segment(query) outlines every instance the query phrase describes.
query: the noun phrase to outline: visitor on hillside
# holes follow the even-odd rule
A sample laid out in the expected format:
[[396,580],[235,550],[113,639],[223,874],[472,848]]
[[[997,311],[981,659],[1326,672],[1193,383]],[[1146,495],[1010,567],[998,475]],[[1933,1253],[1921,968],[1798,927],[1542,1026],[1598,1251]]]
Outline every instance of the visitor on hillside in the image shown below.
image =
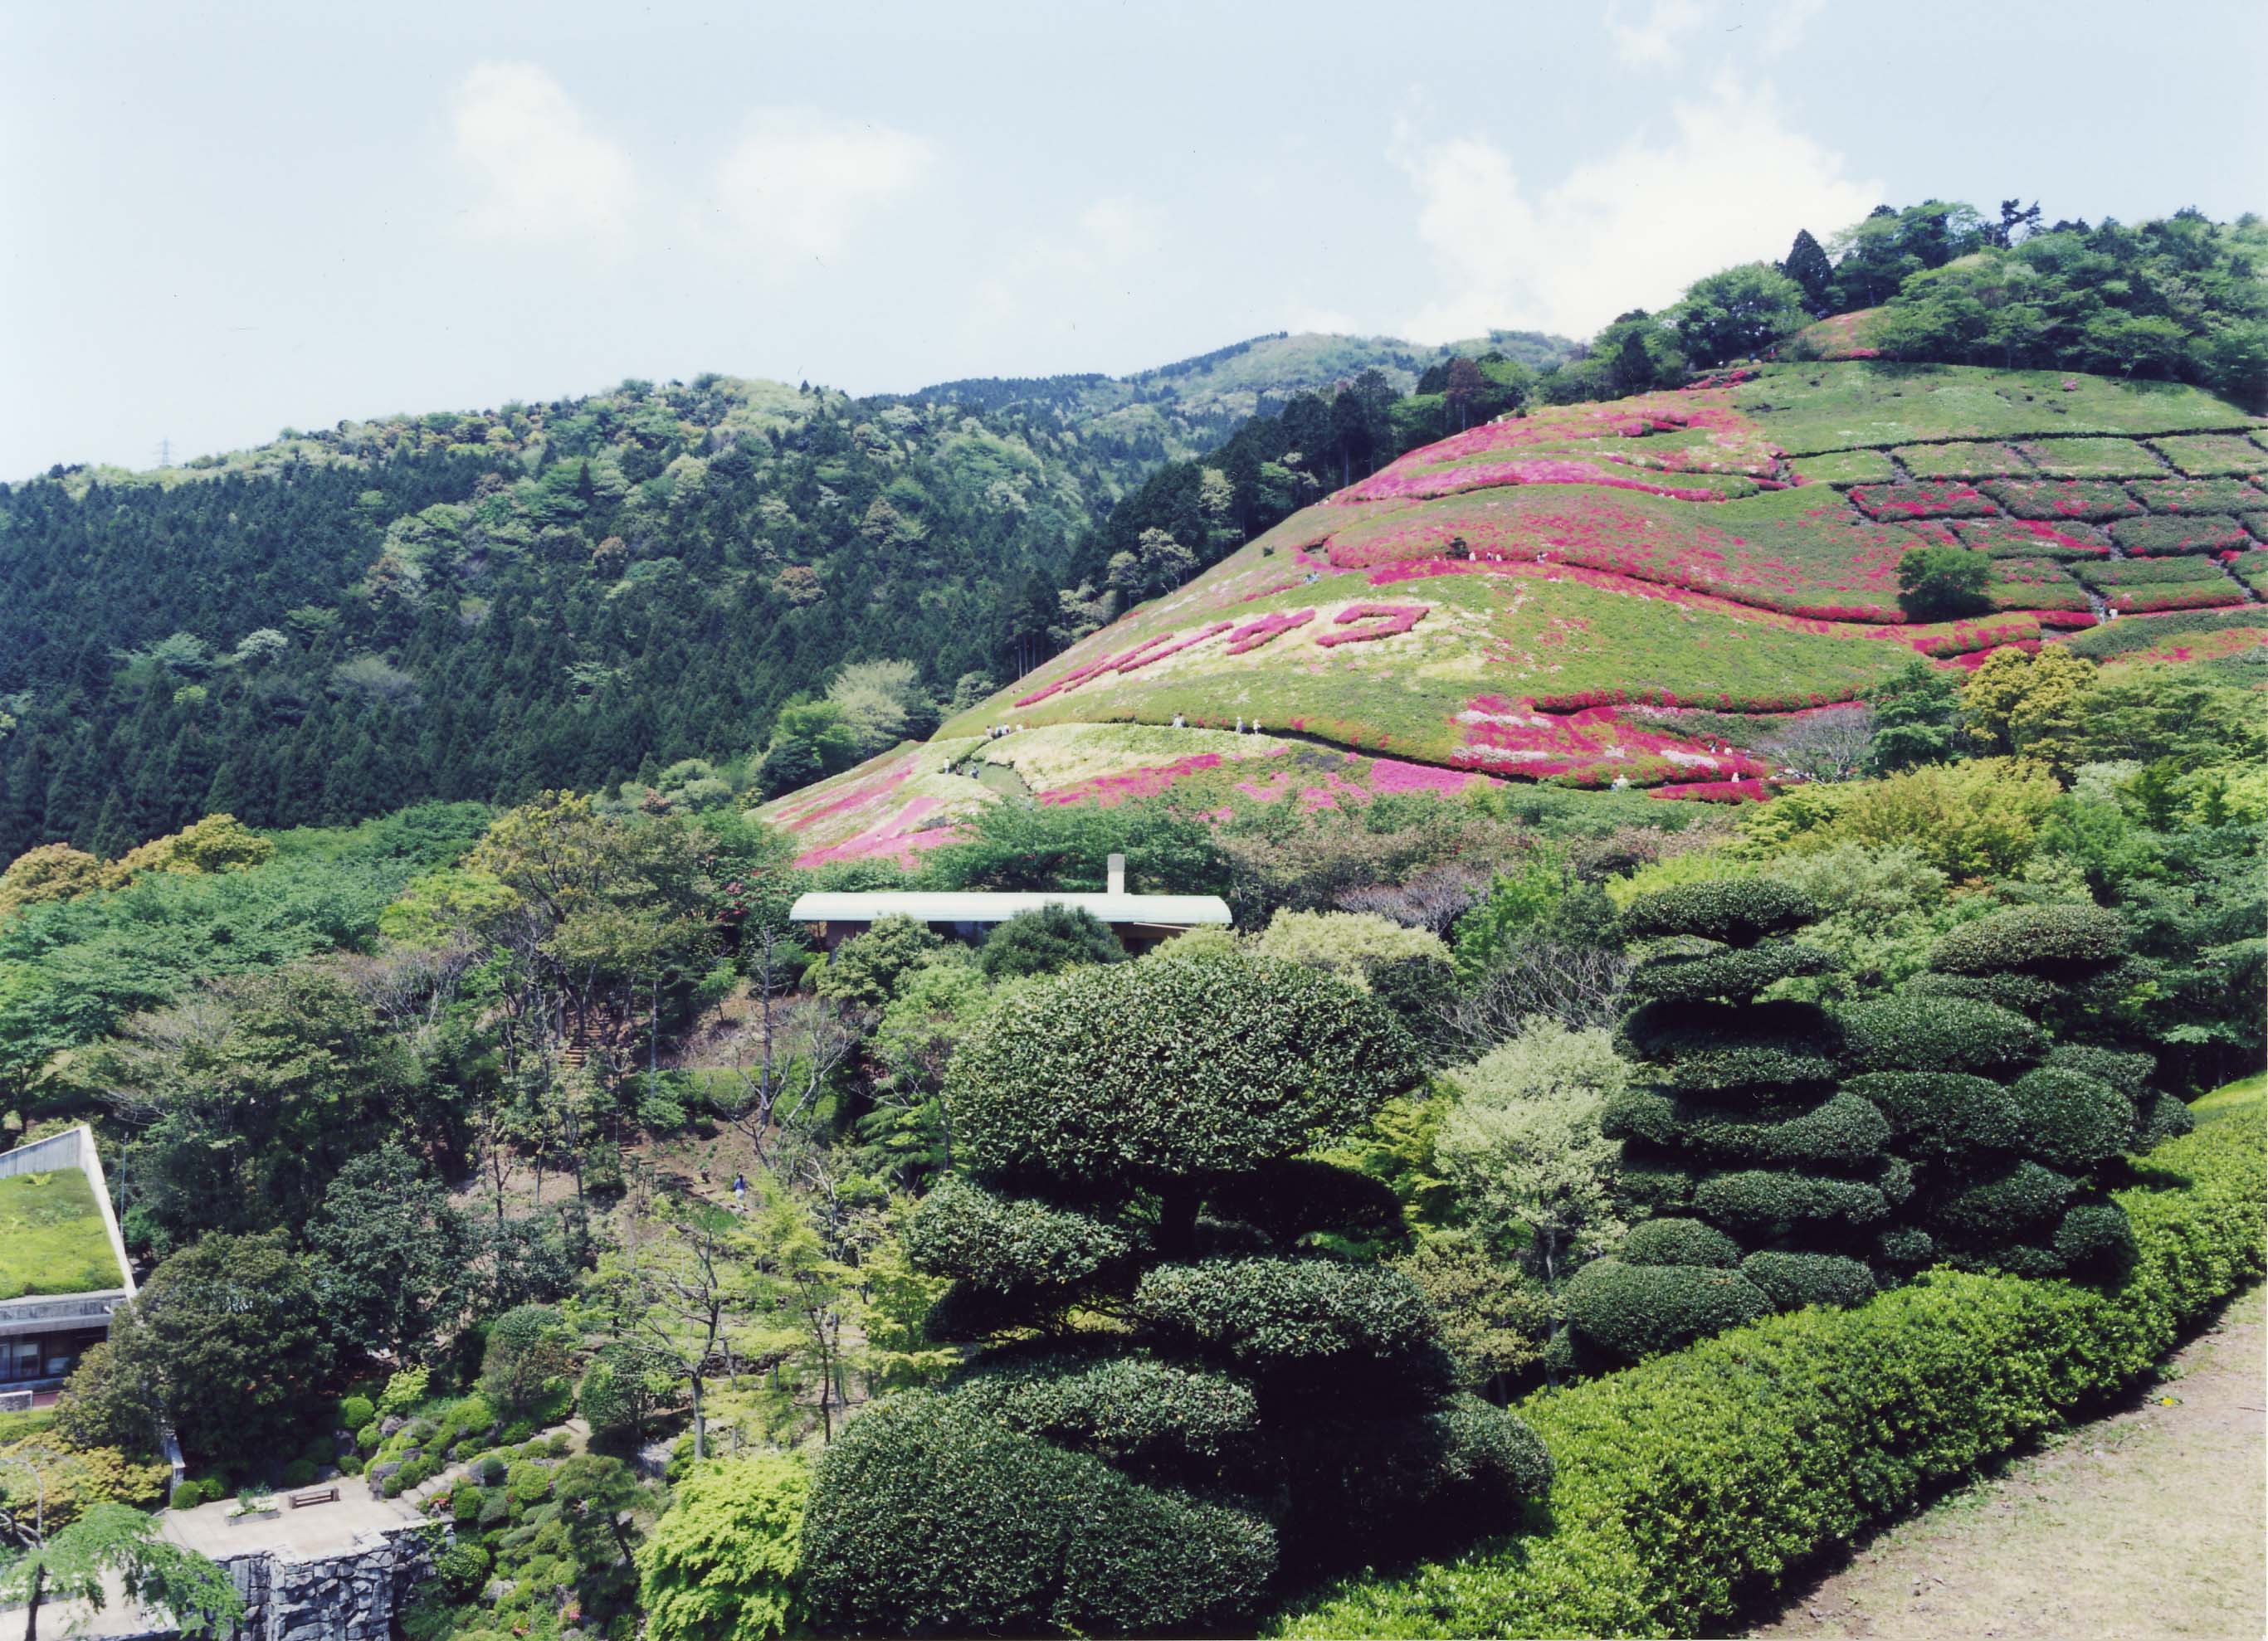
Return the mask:
[[744,1211],[746,1204],[747,1183],[744,1174],[736,1173],[732,1187],[735,1200],[736,1210]]

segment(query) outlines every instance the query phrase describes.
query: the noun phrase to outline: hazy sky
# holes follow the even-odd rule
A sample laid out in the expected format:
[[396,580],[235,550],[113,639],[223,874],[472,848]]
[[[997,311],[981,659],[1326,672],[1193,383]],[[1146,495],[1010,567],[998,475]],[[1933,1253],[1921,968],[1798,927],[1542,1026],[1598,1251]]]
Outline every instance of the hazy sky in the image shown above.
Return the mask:
[[150,466],[164,437],[178,459],[352,416],[485,406],[713,370],[882,392],[957,376],[1137,370],[1274,328],[1339,327],[1439,340],[1497,325],[1582,333],[1727,262],[1780,254],[1800,225],[1823,235],[1887,199],[2038,197],[2050,217],[2268,209],[2268,3],[2203,0],[1634,0],[1559,5],[1123,4],[99,4],[0,5],[0,478],[73,460]]

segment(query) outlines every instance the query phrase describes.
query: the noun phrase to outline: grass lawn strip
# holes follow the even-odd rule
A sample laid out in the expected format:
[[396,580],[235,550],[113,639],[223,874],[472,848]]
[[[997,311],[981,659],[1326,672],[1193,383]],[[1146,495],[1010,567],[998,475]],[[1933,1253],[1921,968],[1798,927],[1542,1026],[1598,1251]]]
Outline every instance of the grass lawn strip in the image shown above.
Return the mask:
[[125,1286],[99,1205],[85,1173],[75,1167],[0,1178],[0,1301],[30,1296],[107,1291]]
[[2154,445],[2181,475],[2194,479],[2268,472],[2268,450],[2242,435],[2223,432],[2154,439]]

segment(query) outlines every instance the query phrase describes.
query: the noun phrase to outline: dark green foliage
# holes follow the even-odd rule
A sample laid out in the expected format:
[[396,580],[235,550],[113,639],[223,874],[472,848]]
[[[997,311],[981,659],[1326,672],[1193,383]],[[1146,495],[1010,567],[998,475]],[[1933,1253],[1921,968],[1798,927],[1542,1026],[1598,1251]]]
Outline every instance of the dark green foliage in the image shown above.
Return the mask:
[[1821,1082],[1835,1075],[1837,1032],[1833,1020],[1816,1005],[1794,1001],[1749,1005],[1646,1004],[1624,1019],[1616,1045],[1633,1056],[1649,1063],[1680,1087],[1695,1092],[1722,1092]]
[[1143,1328],[1162,1341],[1237,1369],[1267,1386],[1300,1391],[1325,1387],[1350,1394],[1358,1380],[1382,1389],[1389,1383],[1439,1387],[1449,1383],[1449,1366],[1431,1308],[1411,1278],[1389,1268],[1345,1264],[1329,1259],[1240,1259],[1155,1268],[1143,1276],[1128,1313]]
[[1741,1274],[1768,1296],[1777,1308],[1786,1311],[1808,1305],[1837,1306],[1861,1304],[1873,1296],[1876,1289],[1875,1277],[1865,1262],[1846,1256],[1764,1250],[1749,1255],[1740,1265]]
[[2036,975],[1998,973],[1975,975],[1926,973],[1915,976],[1901,989],[1903,996],[1923,997],[1959,997],[1981,1002],[2028,1017],[2046,1010],[2064,994],[2058,983]]
[[1873,709],[1874,732],[1867,751],[1867,773],[1881,776],[1925,764],[1944,762],[1954,756],[1959,689],[1947,675],[1916,656],[1900,673],[1867,693],[1867,700]]
[[1934,1205],[1929,1215],[1931,1224],[1971,1248],[1988,1248],[1996,1244],[2020,1240],[2022,1234],[2058,1218],[2078,1187],[2074,1180],[2026,1159],[1955,1193]]
[[2052,904],[2007,908],[1957,928],[1941,938],[1932,951],[1931,967],[1948,973],[1974,975],[2020,971],[2060,976],[2100,967],[2117,960],[2126,948],[2124,923],[2116,912],[2090,905]]
[[1867,1073],[1848,1080],[1845,1092],[1870,1100],[1888,1119],[1900,1151],[1919,1161],[1933,1161],[2014,1148],[2023,1130],[2023,1118],[2015,1101],[1999,1085],[1981,1077],[1958,1072],[1895,1071]]
[[2262,1271],[2263,1131],[2257,1101],[2164,1149],[2153,1162],[2180,1188],[2123,1192],[2136,1247],[2131,1279],[2103,1288],[1938,1272],[1852,1310],[1785,1314],[1596,1382],[1557,1389],[1519,1406],[1554,1455],[1553,1514],[1549,1525],[1403,1574],[1351,1578],[1311,1598],[1278,1626],[1288,1636],[1696,1635],[1726,1633],[1826,1555],[2151,1375],[2167,1350]]
[[1846,1009],[1842,1015],[1845,1059],[1854,1072],[1882,1071],[1955,1071],[1983,1072],[2029,1063],[2038,1057],[2043,1047],[2038,1028],[2022,1017],[1985,1003],[1955,997],[1899,995]]
[[1100,1460],[1007,1428],[958,1397],[912,1393],[888,1399],[848,1426],[816,1472],[801,1544],[806,1596],[817,1630],[835,1634],[1203,1633],[1232,1623],[1256,1606],[1277,1566],[1276,1533],[1261,1516],[1130,1481]]
[[895,916],[878,918],[867,930],[843,941],[829,954],[815,987],[822,994],[858,1007],[879,1009],[894,1000],[905,977],[930,954],[942,948],[945,941],[924,923],[909,916]]
[[2043,1063],[2047,1068],[2078,1072],[2112,1085],[2131,1099],[2139,1101],[2144,1098],[2155,1063],[2150,1054],[2120,1050],[2085,1044],[2064,1044],[2051,1049]]
[[1687,1266],[1730,1268],[1740,1264],[1742,1252],[1737,1242],[1725,1233],[1696,1219],[1667,1217],[1641,1221],[1628,1233],[1617,1255],[1624,1263],[1636,1266]]
[[2023,1147],[2029,1154],[2058,1169],[2082,1175],[2122,1153],[2132,1140],[2135,1121],[2134,1103],[2129,1097],[2100,1080],[2074,1071],[2043,1066],[2025,1073],[2009,1089],[2024,1119]]
[[2188,1107],[2172,1093],[2160,1093],[2146,1098],[2139,1110],[2133,1148],[2145,1151],[2164,1141],[2193,1131],[2196,1119]]
[[996,1292],[1057,1286],[1072,1291],[1129,1261],[1143,1246],[1136,1233],[1126,1225],[1031,1198],[1003,1196],[963,1178],[947,1177],[922,1201],[903,1230],[906,1249],[917,1268],[933,1275],[951,1277]]
[[1985,592],[1992,573],[1988,556],[1954,545],[1925,545],[1908,549],[1900,558],[1897,569],[1901,607],[1907,614],[1918,621],[1937,621],[1978,614],[1990,607]]
[[1896,1225],[1881,1233],[1874,1243],[1874,1259],[1887,1271],[1907,1276],[1930,1264],[1936,1256],[1936,1242],[1930,1233],[1917,1226]]
[[1756,1237],[1786,1234],[1812,1225],[1868,1225],[1882,1218],[1889,1210],[1883,1192],[1874,1185],[1792,1172],[1749,1170],[1712,1176],[1696,1187],[1695,1207],[1703,1218]]
[[2133,1259],[2135,1246],[2132,1226],[2124,1210],[2113,1201],[2080,1203],[2068,1209],[2056,1228],[2051,1246],[2063,1266],[2075,1275],[2107,1276],[2123,1272]]
[[1551,1463],[1541,1442],[1515,1417],[1473,1395],[1456,1395],[1425,1413],[1391,1419],[1318,1421],[1305,1427],[1288,1453],[1289,1533],[1310,1557],[1326,1564],[1376,1560],[1424,1546],[1427,1522],[1437,1513],[1450,1513],[1476,1533],[1503,1527],[1518,1513],[1521,1500],[1542,1494],[1550,1483]]
[[1252,1226],[1274,1243],[1290,1247],[1312,1233],[1330,1231],[1388,1240],[1402,1233],[1403,1205],[1389,1186],[1370,1175],[1309,1159],[1295,1158],[1208,1183],[1209,1212],[1219,1219]]
[[999,980],[1051,974],[1082,965],[1109,964],[1123,961],[1127,953],[1106,924],[1083,909],[1052,903],[1017,914],[997,926],[987,938],[979,953],[979,962],[987,976]]
[[1769,936],[1785,933],[1816,917],[1817,909],[1806,895],[1788,886],[1766,880],[1749,879],[1683,885],[1637,896],[1622,914],[1625,937],[1688,936],[1719,941],[1735,946],[1749,946]]
[[1258,1400],[1248,1385],[1227,1374],[1138,1357],[1048,1354],[1027,1357],[1007,1355],[980,1364],[954,1382],[954,1400],[988,1413],[1005,1425],[1075,1450],[1098,1454],[1130,1469],[1191,1475],[1250,1456],[1258,1417]]
[[1631,1361],[1670,1350],[1771,1313],[1772,1300],[1735,1270],[1708,1267],[1631,1265],[1614,1259],[1598,1259],[1580,1268],[1562,1293],[1568,1318],[1587,1344],[1618,1360]]
[[1631,976],[1630,993],[1641,1001],[1696,1002],[1712,999],[1745,999],[1780,979],[1828,974],[1836,962],[1826,952],[1796,942],[1773,940],[1744,949],[1735,948],[1693,956],[1669,956],[1647,961]]
[[1841,1093],[1799,1113],[1732,1111],[1639,1088],[1616,1097],[1603,1114],[1601,1126],[1609,1137],[1638,1139],[1665,1147],[1681,1148],[1710,1163],[1859,1164],[1876,1156],[1890,1132],[1882,1115],[1864,1099]]
[[1290,963],[1239,960],[1137,963],[1076,972],[1017,997],[968,1038],[953,1060],[947,1085],[960,1140],[978,1171],[1084,1184],[1236,1174],[1259,1162],[1293,1155],[1318,1138],[1347,1131],[1386,1100],[1414,1085],[1422,1071],[1412,1043],[1381,1006],[1325,975]]

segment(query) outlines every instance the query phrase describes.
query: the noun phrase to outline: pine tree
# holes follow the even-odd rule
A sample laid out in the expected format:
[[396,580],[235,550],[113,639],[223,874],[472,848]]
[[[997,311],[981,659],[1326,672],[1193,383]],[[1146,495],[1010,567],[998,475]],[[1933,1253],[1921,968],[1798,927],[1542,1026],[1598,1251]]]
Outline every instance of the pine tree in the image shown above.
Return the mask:
[[1808,306],[1815,314],[1823,314],[1830,310],[1833,266],[1817,240],[1806,229],[1799,231],[1782,270],[1804,291]]

